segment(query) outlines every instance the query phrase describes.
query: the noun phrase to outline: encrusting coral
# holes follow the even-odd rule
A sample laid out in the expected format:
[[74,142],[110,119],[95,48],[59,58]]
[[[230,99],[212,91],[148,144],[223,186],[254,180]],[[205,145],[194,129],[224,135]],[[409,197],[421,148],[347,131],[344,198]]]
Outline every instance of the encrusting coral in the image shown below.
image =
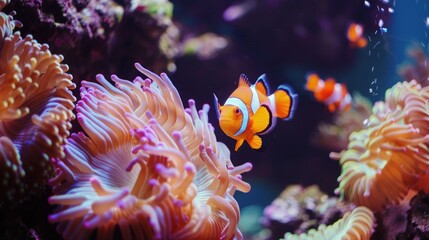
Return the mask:
[[290,185],[268,206],[265,209],[261,221],[264,226],[271,233],[269,239],[278,239],[284,236],[285,232],[300,234],[317,227],[321,225],[328,225],[334,223],[348,211],[352,211],[352,205],[348,204],[344,204],[335,197],[330,197],[321,191],[318,186],[314,185],[305,188],[299,185]]
[[414,239],[429,239],[429,195],[421,191],[410,200],[408,214],[401,217],[406,218],[406,222],[405,226],[402,226],[402,233],[398,234],[395,239],[399,240]]
[[146,66],[153,70],[160,71],[166,71],[169,65],[175,68],[174,59],[178,53],[177,45],[179,41],[179,30],[172,21],[173,5],[169,0],[131,0],[127,1],[97,0],[72,1],[66,0],[38,1],[16,0],[6,6],[5,11],[16,11],[16,16],[25,26],[20,30],[24,34],[31,34],[40,41],[48,44],[53,52],[60,53],[64,56],[76,81],[83,79],[91,79],[98,73],[114,72],[123,76],[129,77],[135,75],[135,71],[131,65],[135,62],[145,62]]
[[374,215],[371,210],[363,206],[355,208],[353,211],[345,213],[344,217],[333,224],[328,226],[324,225],[319,226],[317,230],[313,229],[306,233],[295,235],[290,233],[286,233],[284,237],[285,240],[307,240],[311,239],[324,240],[338,239],[349,240],[353,240],[357,239],[366,240],[370,239],[375,227],[375,219]]
[[400,202],[428,170],[429,164],[429,149],[427,145],[429,138],[429,87],[422,88],[416,81],[396,83],[391,89],[386,91],[385,102],[377,102],[373,108],[373,114],[369,117],[367,128],[350,134],[350,142],[347,149],[338,155],[332,153],[332,157],[340,157],[340,163],[342,167],[342,173],[338,179],[339,185],[335,192],[341,193],[341,197],[358,205],[366,206],[374,211],[379,211],[389,204],[396,204]]
[[225,145],[216,141],[212,126],[208,122],[208,105],[204,105],[202,110],[197,111],[194,100],[189,101],[189,108],[185,109],[176,89],[166,74],[157,75],[144,68],[139,63],[135,67],[149,78],[145,80],[137,76],[133,81],[124,80],[114,75],[110,78],[116,85],[112,85],[101,75],[96,76],[98,83],[82,81],[81,98],[76,107],[78,120],[85,132],[72,135],[65,147],[66,157],[55,162],[58,167],[58,176],[51,181],[55,195],[48,200],[52,204],[58,204],[58,209],[48,218],[51,222],[58,223],[57,229],[65,239],[87,239],[95,236],[99,239],[112,239],[120,236],[125,239],[241,239],[242,235],[237,227],[239,216],[239,206],[233,196],[236,190],[246,192],[250,191],[250,185],[242,180],[240,174],[249,171],[253,166],[249,163],[234,167],[229,158],[229,151]]
[[63,158],[64,154],[62,146],[69,135],[70,121],[74,119],[73,108],[75,99],[70,90],[75,88],[71,75],[67,74],[68,66],[61,63],[64,57],[50,53],[48,45],[40,44],[29,35],[23,38],[17,33],[12,34],[14,26],[20,24],[4,13],[0,13],[1,24],[0,83],[0,172],[1,179],[0,205],[6,201],[13,201],[17,203],[39,190],[52,177],[54,172],[50,162],[51,158]]
[[429,85],[429,58],[427,54],[421,47],[420,45],[415,45],[410,47],[407,51],[408,56],[412,57],[414,64],[409,64],[405,63],[400,65],[398,69],[399,74],[406,80],[409,81],[414,80],[424,87]]

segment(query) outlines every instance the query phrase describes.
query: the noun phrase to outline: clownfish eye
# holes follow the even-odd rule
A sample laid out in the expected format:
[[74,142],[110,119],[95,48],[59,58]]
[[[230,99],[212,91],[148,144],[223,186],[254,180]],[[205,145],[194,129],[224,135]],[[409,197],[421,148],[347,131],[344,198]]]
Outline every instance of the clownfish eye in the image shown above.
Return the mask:
[[237,113],[237,115],[240,114],[240,110],[237,108],[236,107],[234,111],[236,115]]

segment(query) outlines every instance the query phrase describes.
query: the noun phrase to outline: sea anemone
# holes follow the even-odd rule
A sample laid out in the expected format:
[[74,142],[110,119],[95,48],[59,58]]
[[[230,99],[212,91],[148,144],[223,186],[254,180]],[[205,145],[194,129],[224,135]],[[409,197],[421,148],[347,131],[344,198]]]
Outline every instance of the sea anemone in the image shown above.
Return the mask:
[[19,23],[12,20],[12,18],[1,13],[3,24],[1,33],[3,38],[1,44],[0,65],[0,173],[2,186],[0,196],[0,204],[5,201],[16,200],[18,195],[26,196],[37,191],[42,186],[53,176],[54,172],[50,162],[51,158],[64,158],[63,146],[71,128],[70,120],[74,119],[73,108],[75,99],[70,90],[75,88],[71,75],[67,74],[68,66],[61,63],[64,57],[50,53],[48,45],[40,44],[28,34],[23,40],[18,32],[11,35],[13,27]]
[[334,239],[353,240],[355,239],[366,240],[370,239],[371,236],[374,231],[375,223],[375,219],[374,215],[371,210],[365,207],[361,206],[356,208],[352,211],[345,214],[342,219],[339,220],[333,224],[328,226],[324,225],[319,226],[318,230],[313,229],[308,232],[299,235],[295,235],[290,233],[286,233],[284,237],[285,240],[329,240]]
[[50,203],[59,205],[55,213],[49,216],[50,222],[59,223],[57,229],[65,239],[85,239],[95,236],[99,239],[112,239],[120,236],[124,239],[224,239],[243,238],[237,227],[239,216],[239,206],[233,195],[236,190],[248,192],[251,185],[241,180],[241,173],[249,171],[252,167],[250,163],[234,167],[229,157],[230,153],[225,145],[216,141],[213,128],[208,122],[208,105],[204,105],[202,110],[197,111],[194,100],[189,100],[189,109],[184,109],[179,94],[166,74],[157,75],[144,68],[139,64],[135,64],[136,68],[150,78],[145,80],[139,77],[131,81],[121,79],[114,75],[110,77],[117,87],[112,85],[101,75],[96,76],[98,83],[82,81],[81,98],[76,107],[78,120],[85,132],[72,135],[65,147],[66,157],[57,161],[58,176],[51,181],[55,195],[48,199]]
[[[342,173],[338,179],[340,183],[336,191],[344,198],[358,205],[363,205],[375,211],[379,211],[388,204],[396,204],[400,202],[421,176],[428,172],[429,156],[429,149],[426,144],[429,139],[429,107],[428,103],[429,97],[429,87],[423,88],[414,81],[395,84],[391,89],[386,91],[385,102],[377,102],[373,108],[373,114],[369,117],[367,128],[351,134],[348,149],[339,154]],[[334,154],[330,156],[336,157]]]

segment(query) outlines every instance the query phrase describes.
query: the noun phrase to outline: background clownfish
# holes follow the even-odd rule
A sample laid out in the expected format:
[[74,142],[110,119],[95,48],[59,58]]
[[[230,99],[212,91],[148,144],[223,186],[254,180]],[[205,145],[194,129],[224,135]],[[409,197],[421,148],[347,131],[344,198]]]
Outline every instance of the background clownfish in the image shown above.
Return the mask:
[[265,134],[271,131],[276,124],[276,117],[287,120],[291,119],[297,102],[296,97],[290,89],[285,85],[280,85],[276,91],[270,95],[266,79],[264,74],[259,77],[255,84],[251,85],[245,75],[241,73],[237,89],[232,93],[223,106],[219,104],[215,94],[215,104],[217,110],[220,127],[225,134],[236,140],[235,151],[238,150],[245,140],[252,149],[260,149],[262,145],[262,139],[257,135]]
[[325,81],[321,79],[317,74],[311,74],[307,76],[307,83],[305,87],[308,90],[314,93],[315,98],[320,102],[324,103],[327,105],[330,112],[333,112],[337,110],[348,110],[351,106],[351,101],[352,99],[345,85],[345,84],[336,83],[334,79],[330,78]]
[[347,37],[350,42],[351,46],[356,47],[362,48],[366,46],[367,45],[367,41],[365,37],[363,35],[363,26],[359,24],[353,23],[351,24],[350,24],[347,30]]

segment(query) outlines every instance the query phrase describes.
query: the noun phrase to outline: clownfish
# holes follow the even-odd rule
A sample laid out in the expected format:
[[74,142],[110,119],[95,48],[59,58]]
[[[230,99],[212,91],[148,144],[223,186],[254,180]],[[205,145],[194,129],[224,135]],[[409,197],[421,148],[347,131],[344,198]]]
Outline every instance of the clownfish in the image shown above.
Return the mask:
[[246,75],[241,74],[239,80],[238,87],[229,97],[222,107],[215,94],[215,105],[220,127],[226,135],[236,140],[235,151],[240,148],[245,140],[252,149],[260,149],[262,145],[262,139],[259,135],[265,134],[271,131],[276,124],[276,118],[287,120],[291,119],[297,103],[295,95],[287,85],[280,85],[274,93],[270,95],[267,82],[264,74],[259,77],[253,86],[250,84]]
[[349,41],[351,46],[356,47],[362,48],[366,46],[367,44],[367,40],[363,35],[363,26],[359,24],[353,23],[351,24],[350,24],[347,30],[347,37]]
[[346,110],[350,109],[352,100],[351,96],[346,88],[345,84],[336,83],[336,82],[333,78],[329,78],[325,81],[321,79],[318,75],[313,73],[307,76],[307,82],[305,88],[310,91],[314,93],[315,98],[320,102],[324,103],[327,105],[330,112],[333,112],[337,110]]

